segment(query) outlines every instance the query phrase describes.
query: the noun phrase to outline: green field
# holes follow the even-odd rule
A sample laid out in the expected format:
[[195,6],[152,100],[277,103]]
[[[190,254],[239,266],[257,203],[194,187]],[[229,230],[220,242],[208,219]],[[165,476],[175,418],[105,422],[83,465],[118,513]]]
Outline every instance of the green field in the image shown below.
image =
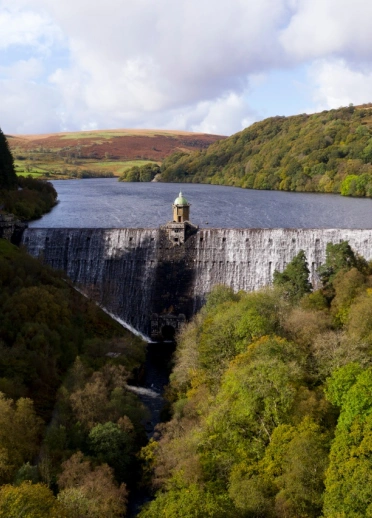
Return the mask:
[[64,159],[54,154],[48,153],[39,153],[33,155],[33,161],[19,160],[15,160],[15,169],[18,176],[30,176],[41,178],[53,179],[70,178],[77,178],[91,173],[92,176],[100,176],[104,177],[110,174],[118,177],[125,171],[134,166],[142,166],[148,163],[154,163],[153,161],[145,160],[130,160],[126,161],[120,160],[115,161],[111,160],[78,159],[71,163],[66,163]]

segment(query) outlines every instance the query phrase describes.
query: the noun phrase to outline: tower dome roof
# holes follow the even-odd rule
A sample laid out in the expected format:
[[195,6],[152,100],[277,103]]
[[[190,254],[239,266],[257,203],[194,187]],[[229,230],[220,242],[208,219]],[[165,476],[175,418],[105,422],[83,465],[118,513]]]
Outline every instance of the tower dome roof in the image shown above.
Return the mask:
[[176,199],[175,198],[174,205],[188,206],[189,204],[186,199],[182,194],[182,192],[181,191]]

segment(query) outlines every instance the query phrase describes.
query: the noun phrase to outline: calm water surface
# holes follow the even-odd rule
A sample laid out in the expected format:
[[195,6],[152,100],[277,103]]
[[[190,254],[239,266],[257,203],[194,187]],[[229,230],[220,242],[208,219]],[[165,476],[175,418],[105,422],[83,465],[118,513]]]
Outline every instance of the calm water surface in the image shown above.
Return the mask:
[[105,228],[145,228],[156,227],[172,219],[172,204],[181,189],[191,206],[191,221],[201,227],[232,228],[372,228],[372,200],[341,197],[337,195],[250,190],[231,187],[195,184],[133,183],[123,183],[113,179],[60,180],[53,183],[58,193],[59,204],[48,214],[29,225],[30,227]]

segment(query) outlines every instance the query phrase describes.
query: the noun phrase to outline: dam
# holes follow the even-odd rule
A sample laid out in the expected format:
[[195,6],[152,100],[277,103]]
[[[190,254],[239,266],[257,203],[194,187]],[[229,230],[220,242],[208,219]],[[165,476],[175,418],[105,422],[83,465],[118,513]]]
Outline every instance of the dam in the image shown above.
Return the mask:
[[213,286],[220,284],[228,285],[235,291],[252,291],[271,284],[274,270],[282,271],[300,250],[304,250],[310,270],[310,279],[315,287],[318,281],[316,270],[324,262],[327,242],[337,243],[347,240],[353,250],[367,260],[372,260],[372,229],[219,229],[215,228],[199,229],[188,221],[189,213],[185,206],[173,204],[173,221],[158,228],[123,228],[119,229],[69,228],[28,228],[23,232],[22,242],[32,256],[41,258],[47,264],[57,269],[63,270],[79,289],[115,316],[154,340],[171,339],[179,327],[200,309]]

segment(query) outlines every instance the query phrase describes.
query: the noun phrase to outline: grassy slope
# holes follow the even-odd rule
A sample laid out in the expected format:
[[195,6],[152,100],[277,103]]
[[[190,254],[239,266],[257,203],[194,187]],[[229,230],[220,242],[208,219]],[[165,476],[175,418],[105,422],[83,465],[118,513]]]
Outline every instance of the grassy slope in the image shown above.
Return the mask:
[[311,115],[304,114],[290,117],[274,117],[254,124],[248,128],[224,140],[211,145],[208,149],[188,155],[179,154],[170,156],[162,163],[162,181],[193,182],[233,185],[246,188],[300,191],[339,192],[345,195],[372,196],[372,104],[363,106],[342,108]]
[[219,136],[178,131],[156,130],[132,130],[108,130],[38,135],[15,135],[7,137],[15,160],[16,173],[20,175],[26,175],[31,174],[36,177],[47,178],[59,178],[78,177],[84,174],[94,176],[105,176],[110,175],[119,176],[126,170],[134,165],[143,165],[149,162],[161,163],[165,157],[176,151],[190,152],[195,149],[204,149],[217,140],[225,137]]

